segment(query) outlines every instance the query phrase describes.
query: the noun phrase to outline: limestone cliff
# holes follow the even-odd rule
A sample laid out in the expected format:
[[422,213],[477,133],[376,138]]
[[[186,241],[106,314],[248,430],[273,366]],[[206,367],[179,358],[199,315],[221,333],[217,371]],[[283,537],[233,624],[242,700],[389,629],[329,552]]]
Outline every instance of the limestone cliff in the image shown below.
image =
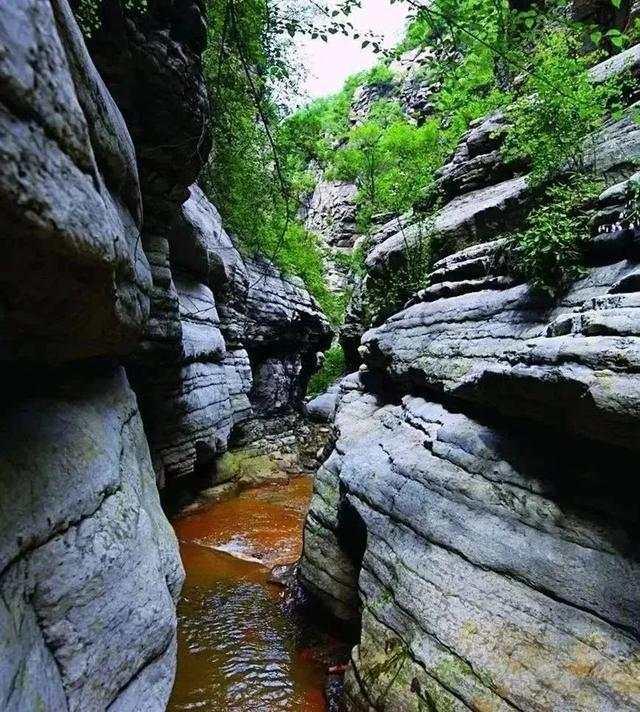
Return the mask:
[[[638,678],[640,586],[637,539],[638,493],[635,470],[640,430],[638,228],[624,219],[637,175],[639,127],[628,117],[610,123],[591,143],[585,163],[607,178],[609,186],[592,207],[592,233],[584,256],[583,275],[560,297],[552,298],[524,283],[499,258],[505,243],[491,238],[516,226],[529,205],[528,182],[499,160],[500,116],[473,125],[439,178],[447,200],[435,219],[437,230],[459,245],[471,245],[435,263],[426,286],[402,309],[360,338],[361,370],[343,380],[336,396],[336,446],[318,473],[306,531],[300,579],[337,617],[361,627],[346,678],[346,705],[349,710],[636,710],[640,705]],[[384,275],[402,258],[412,232],[389,225],[374,242],[367,259],[369,274]],[[592,71],[596,79],[620,68],[637,69],[637,47]]]
[[4,405],[0,430],[0,591],[0,709],[11,711],[37,710],[140,709],[141,699],[149,710],[162,710],[170,691],[175,661],[175,603],[184,577],[173,533],[162,512],[138,406],[120,361],[134,350],[147,324],[152,287],[149,262],[141,244],[142,209],[134,147],[120,113],[90,59],[66,1],[19,0],[0,9],[0,147],[0,218],[3,234],[2,315],[1,319]]

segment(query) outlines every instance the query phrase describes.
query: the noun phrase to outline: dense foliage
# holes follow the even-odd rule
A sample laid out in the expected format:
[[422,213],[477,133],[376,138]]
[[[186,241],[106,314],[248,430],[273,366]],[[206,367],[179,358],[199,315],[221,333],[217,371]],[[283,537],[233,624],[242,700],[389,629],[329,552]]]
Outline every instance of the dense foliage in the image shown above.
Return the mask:
[[300,17],[308,17],[308,24],[301,29],[312,27],[312,12],[297,12],[295,24],[283,3],[278,15],[268,0],[244,0],[240,3],[229,0],[225,3],[209,3],[208,8],[208,47],[202,60],[212,102],[211,125],[215,149],[200,179],[205,191],[221,212],[228,230],[246,252],[264,254],[285,271],[301,277],[331,320],[338,323],[343,309],[343,299],[328,290],[324,279],[323,256],[316,237],[308,233],[295,221],[299,189],[295,182],[305,177],[288,169],[286,138],[279,127],[282,112],[277,102],[277,92],[294,92],[295,79],[291,70],[291,45],[289,33],[300,29]]
[[[326,178],[353,181],[358,186],[359,228],[366,232],[375,213],[401,213],[420,203],[428,203],[432,194],[435,173],[454,148],[471,121],[508,102],[509,94],[498,87],[495,74],[495,57],[490,47],[498,42],[500,23],[494,0],[476,0],[460,3],[438,0],[432,10],[419,12],[408,28],[405,40],[373,69],[350,78],[341,92],[333,97],[318,101],[284,122],[295,127],[293,133],[305,138],[294,146],[295,169],[302,170],[313,160],[324,169]],[[354,95],[357,89],[393,87],[398,81],[391,62],[407,50],[434,46],[438,51],[425,66],[423,79],[440,88],[434,95],[432,115],[419,124],[408,115],[398,100],[381,98],[373,102],[364,121],[356,122],[350,115]],[[449,25],[434,19],[434,11],[445,13],[461,26],[472,22],[476,30],[472,35],[456,30],[445,37],[441,36]]]
[[586,70],[589,58],[578,54],[578,38],[566,31],[557,31],[542,39],[533,56],[535,71],[530,74],[523,86],[520,97],[507,109],[511,127],[502,153],[509,159],[527,159],[531,165],[530,179],[536,183],[541,183],[558,173],[561,169],[580,170],[584,140],[602,125],[613,90],[609,85],[595,85],[590,81]]

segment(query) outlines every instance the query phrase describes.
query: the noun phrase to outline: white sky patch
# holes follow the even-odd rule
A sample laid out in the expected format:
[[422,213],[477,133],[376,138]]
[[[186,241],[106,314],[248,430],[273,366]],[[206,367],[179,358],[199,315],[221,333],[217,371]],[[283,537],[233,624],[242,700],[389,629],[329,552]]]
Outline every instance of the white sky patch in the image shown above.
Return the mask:
[[[307,76],[302,86],[302,92],[309,100],[339,91],[348,76],[364,69],[371,68],[379,58],[368,48],[362,49],[362,38],[358,40],[340,35],[330,35],[327,44],[319,39],[313,40],[306,38],[301,39],[298,48],[298,56],[306,71]],[[354,10],[349,18],[358,33],[364,35],[370,32],[383,38],[385,47],[391,47],[401,39],[405,28],[408,14],[408,6],[402,2],[390,4],[389,0],[362,0],[362,8]]]

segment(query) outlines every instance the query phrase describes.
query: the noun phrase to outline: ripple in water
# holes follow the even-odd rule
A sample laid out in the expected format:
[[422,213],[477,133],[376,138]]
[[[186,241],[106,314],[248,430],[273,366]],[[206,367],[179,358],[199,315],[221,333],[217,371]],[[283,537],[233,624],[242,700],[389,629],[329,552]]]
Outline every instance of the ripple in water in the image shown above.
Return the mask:
[[282,589],[266,581],[272,565],[294,562],[300,554],[302,526],[311,491],[311,478],[297,478],[287,485],[276,485],[245,492],[236,499],[211,506],[174,522],[187,575],[179,610],[179,646],[177,678],[169,708],[170,712],[193,710],[204,712],[279,712],[321,712],[326,709],[323,692],[326,665],[319,650],[305,648],[296,621],[285,613]]

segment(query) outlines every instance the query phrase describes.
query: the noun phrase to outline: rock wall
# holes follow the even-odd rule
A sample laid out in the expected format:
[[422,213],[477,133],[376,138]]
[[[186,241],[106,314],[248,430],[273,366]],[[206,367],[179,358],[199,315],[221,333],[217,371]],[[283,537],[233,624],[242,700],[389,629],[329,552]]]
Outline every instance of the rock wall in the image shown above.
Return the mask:
[[[485,123],[473,127],[440,177],[450,198],[437,219],[449,237],[477,243],[436,262],[427,286],[393,317],[363,335],[359,349],[361,369],[342,381],[335,403],[336,446],[318,473],[307,526],[299,578],[335,616],[361,628],[346,677],[346,707],[350,710],[634,710],[640,708],[639,657],[640,572],[637,546],[638,486],[634,475],[640,431],[638,271],[640,236],[627,211],[637,168],[638,130],[625,118],[608,125],[595,141],[588,160],[610,183],[595,205],[583,276],[557,300],[536,291],[503,268],[501,240],[481,241],[516,223],[527,206],[527,180],[495,170],[494,146],[475,139]],[[389,229],[368,256],[369,270],[382,275],[402,253],[399,239]],[[625,58],[633,67],[638,49],[631,48]],[[597,68],[598,75],[611,71],[611,64]]]
[[[160,487],[176,478],[211,466],[226,451],[233,430],[253,415],[268,415],[275,409],[295,413],[330,329],[325,318],[304,287],[283,276],[273,265],[245,259],[224,230],[220,216],[194,181],[208,157],[211,146],[207,123],[209,109],[200,56],[204,43],[200,5],[176,0],[173,4],[152,6],[148,13],[136,18],[123,12],[119,3],[108,3],[102,26],[89,43],[91,51],[131,130],[138,158],[145,215],[142,242],[152,267],[153,283],[150,321],[142,346],[132,358],[129,369],[141,407]],[[274,407],[267,412],[263,405],[265,388],[275,388]],[[292,328],[297,338],[286,338]],[[258,355],[250,361],[251,349]]]
[[1,710],[123,710],[164,709],[172,683],[175,661],[176,602],[183,578],[175,537],[161,510],[152,466],[137,402],[120,362],[136,348],[147,327],[153,288],[149,261],[141,245],[142,208],[134,148],[122,117],[90,59],[66,0],[18,0],[0,9],[0,151],[0,194],[3,260],[0,279],[4,409],[0,421],[0,706]]

